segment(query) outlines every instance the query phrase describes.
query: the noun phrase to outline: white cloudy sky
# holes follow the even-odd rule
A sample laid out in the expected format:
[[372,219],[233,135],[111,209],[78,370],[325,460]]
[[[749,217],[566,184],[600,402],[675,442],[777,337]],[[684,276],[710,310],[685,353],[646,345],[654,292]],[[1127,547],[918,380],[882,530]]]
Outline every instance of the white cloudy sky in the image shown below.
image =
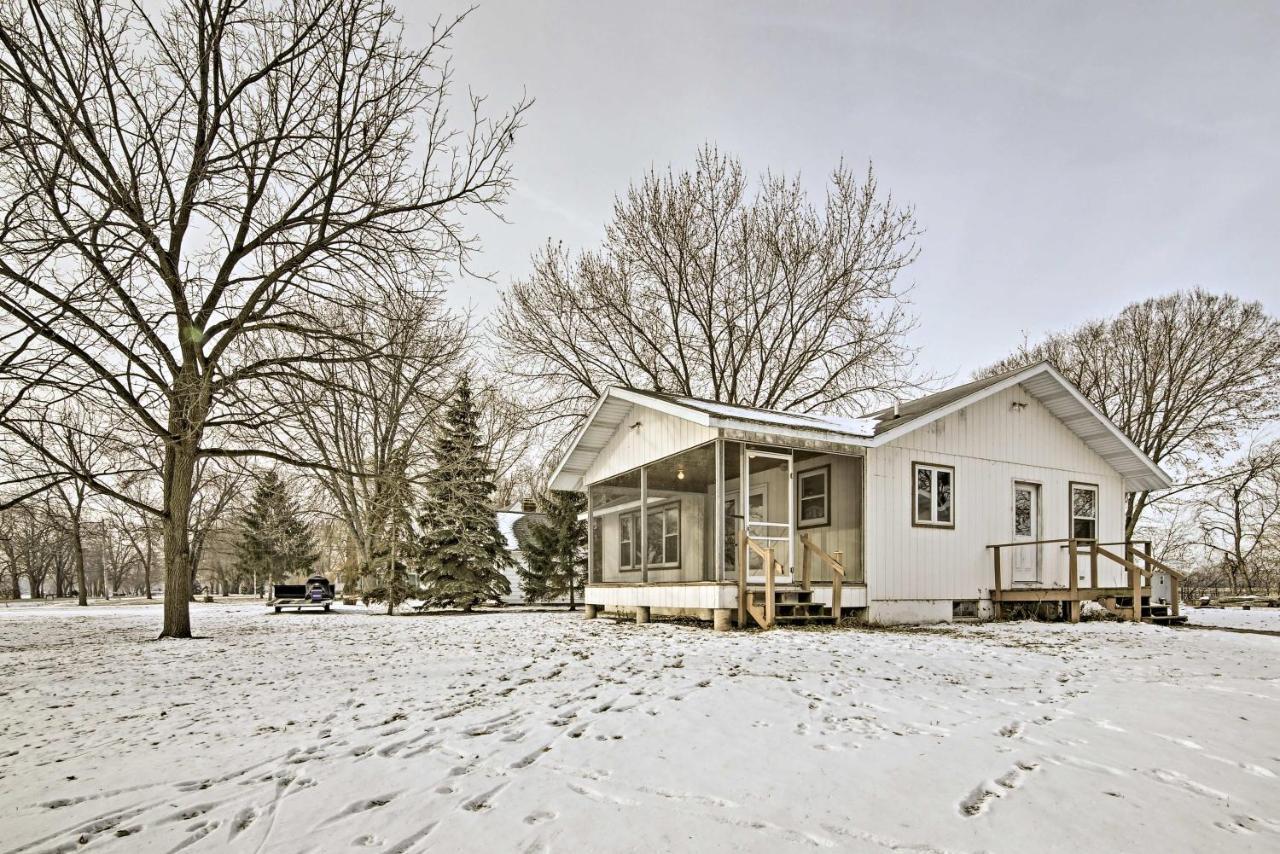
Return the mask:
[[[1112,312],[1133,299],[1198,285],[1264,301],[1274,313],[1280,303],[1280,3],[887,2],[532,2],[483,0],[454,41],[457,79],[501,105],[527,93],[537,100],[514,154],[519,187],[506,211],[509,224],[479,223],[485,249],[481,262],[498,284],[460,284],[453,296],[482,313],[495,304],[497,288],[527,273],[529,253],[550,237],[577,248],[598,243],[613,197],[652,165],[686,165],[705,140],[740,156],[749,170],[797,170],[816,186],[840,158],[858,166],[873,161],[883,187],[915,206],[923,228],[922,257],[909,274],[919,326],[913,338],[926,368],[960,377],[1005,353],[1021,339]],[[437,14],[457,12],[461,3],[413,4],[401,1],[411,39]]]

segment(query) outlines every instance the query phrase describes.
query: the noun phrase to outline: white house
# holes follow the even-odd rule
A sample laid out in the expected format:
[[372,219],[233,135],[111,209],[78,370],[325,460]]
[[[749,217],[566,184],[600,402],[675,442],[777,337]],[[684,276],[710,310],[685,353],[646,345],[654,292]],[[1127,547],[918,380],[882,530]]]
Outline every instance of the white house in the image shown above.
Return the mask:
[[1158,603],[1179,576],[1136,544],[1123,542],[1125,492],[1167,488],[1172,481],[1056,370],[1044,363],[947,390],[856,419],[785,413],[615,387],[601,397],[553,473],[552,488],[584,491],[588,497],[590,560],[585,600],[591,617],[602,607],[633,610],[641,622],[653,611],[699,615],[725,629],[735,613],[739,624],[819,621],[850,613],[881,623],[952,620],[1048,603],[1077,620],[1082,602],[1093,599],[1131,618],[1176,616]]

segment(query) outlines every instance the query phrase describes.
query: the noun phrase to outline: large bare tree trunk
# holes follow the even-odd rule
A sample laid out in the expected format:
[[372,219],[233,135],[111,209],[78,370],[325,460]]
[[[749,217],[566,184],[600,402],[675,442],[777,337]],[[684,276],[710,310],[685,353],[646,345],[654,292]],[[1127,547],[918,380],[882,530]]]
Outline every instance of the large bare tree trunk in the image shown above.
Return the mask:
[[87,606],[88,602],[83,541],[80,517],[77,515],[72,518],[72,542],[76,573],[78,601],[78,606]]
[[192,593],[192,565],[188,529],[197,452],[197,442],[189,440],[183,443],[172,443],[167,450],[164,471],[164,498],[165,514],[163,528],[165,571],[164,622],[160,637],[191,638],[189,603]]
[[143,564],[145,589],[145,597],[149,600],[153,599],[152,588],[151,573],[154,551],[150,532],[148,530],[145,535],[146,537],[146,558]]

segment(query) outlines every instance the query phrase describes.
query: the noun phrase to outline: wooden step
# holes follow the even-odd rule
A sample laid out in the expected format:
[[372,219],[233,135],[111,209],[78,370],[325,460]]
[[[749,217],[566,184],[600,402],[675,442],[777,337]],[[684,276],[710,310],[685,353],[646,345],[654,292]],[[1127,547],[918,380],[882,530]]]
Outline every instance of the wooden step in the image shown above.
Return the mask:
[[820,615],[796,616],[790,616],[776,615],[775,620],[778,625],[830,625],[836,622],[835,618],[829,614],[824,614]]

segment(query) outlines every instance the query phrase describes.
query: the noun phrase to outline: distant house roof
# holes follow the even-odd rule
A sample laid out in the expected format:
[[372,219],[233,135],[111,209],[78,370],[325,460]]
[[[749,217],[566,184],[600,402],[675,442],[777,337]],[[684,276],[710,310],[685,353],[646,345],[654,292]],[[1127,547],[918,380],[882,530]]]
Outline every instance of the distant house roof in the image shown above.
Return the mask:
[[523,551],[523,544],[527,537],[527,528],[530,523],[545,521],[545,515],[538,513],[526,513],[518,511],[497,511],[497,517],[499,529],[505,538],[507,551]]
[[1080,439],[1124,477],[1127,491],[1164,489],[1172,485],[1172,479],[1163,471],[1050,364],[1041,362],[904,402],[882,409],[859,418],[792,413],[717,402],[700,398],[617,387],[606,389],[552,475],[553,489],[580,489],[585,473],[619,427],[633,405],[641,405],[718,430],[738,430],[776,435],[779,439],[819,439],[856,448],[877,447],[1011,386],[1020,385],[1073,431]]

